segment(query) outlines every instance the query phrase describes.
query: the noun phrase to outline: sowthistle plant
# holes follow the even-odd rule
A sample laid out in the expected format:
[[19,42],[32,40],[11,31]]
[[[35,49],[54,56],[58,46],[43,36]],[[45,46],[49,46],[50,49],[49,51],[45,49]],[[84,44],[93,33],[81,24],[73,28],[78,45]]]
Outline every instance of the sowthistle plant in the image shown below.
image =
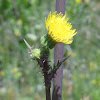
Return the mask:
[[57,65],[55,65],[52,67],[49,63],[50,61],[48,59],[50,53],[50,49],[53,49],[56,44],[58,43],[71,44],[73,40],[73,36],[77,34],[76,29],[73,29],[72,31],[72,27],[71,23],[68,22],[69,19],[65,17],[67,16],[61,13],[57,14],[57,12],[53,12],[51,15],[51,11],[46,19],[45,17],[45,23],[47,31],[47,35],[46,33],[45,36],[41,37],[41,48],[37,49],[33,49],[27,42],[25,39],[24,41],[29,49],[30,49],[30,52],[29,52],[32,59],[37,61],[39,65],[42,70],[43,76],[44,76],[44,80],[46,91],[46,100],[51,100],[50,90],[51,86],[51,81],[54,77],[54,74],[55,76],[57,70],[64,61],[68,59],[69,56],[63,60],[62,61],[58,61]]

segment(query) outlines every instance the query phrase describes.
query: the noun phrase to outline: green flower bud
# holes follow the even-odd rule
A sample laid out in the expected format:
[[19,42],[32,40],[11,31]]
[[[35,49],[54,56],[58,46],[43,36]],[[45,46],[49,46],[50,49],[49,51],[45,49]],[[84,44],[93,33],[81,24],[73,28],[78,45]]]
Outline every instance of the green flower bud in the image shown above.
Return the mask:
[[34,49],[33,48],[32,53],[31,55],[33,59],[40,59],[40,49]]

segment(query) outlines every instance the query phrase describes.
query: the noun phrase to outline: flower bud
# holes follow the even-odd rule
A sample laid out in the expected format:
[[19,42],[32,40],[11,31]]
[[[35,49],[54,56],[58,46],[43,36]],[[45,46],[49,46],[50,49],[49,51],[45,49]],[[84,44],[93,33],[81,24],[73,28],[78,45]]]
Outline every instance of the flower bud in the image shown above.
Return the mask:
[[33,59],[40,59],[40,49],[36,49],[32,50],[32,51],[31,55]]

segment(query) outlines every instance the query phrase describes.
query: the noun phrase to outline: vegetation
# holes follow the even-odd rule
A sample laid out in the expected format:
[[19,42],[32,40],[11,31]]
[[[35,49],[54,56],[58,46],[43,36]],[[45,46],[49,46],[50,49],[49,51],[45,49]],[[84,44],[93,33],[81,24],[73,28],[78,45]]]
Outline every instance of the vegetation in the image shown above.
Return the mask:
[[[55,0],[16,0],[18,1],[10,0],[0,0],[0,100],[44,100],[45,98],[45,89],[41,72],[36,62],[32,61],[31,60],[28,54],[28,50],[23,40],[24,39],[26,39],[29,43],[35,47],[39,48],[40,41],[40,37],[48,31],[46,31],[45,22],[45,18],[49,13],[50,11],[53,12],[55,11],[56,4]],[[98,0],[87,0],[76,2],[79,0],[67,0],[66,3],[66,12],[70,22],[72,23],[73,27],[77,29],[77,34],[74,39],[73,43],[70,45],[65,45],[64,48],[64,57],[67,57],[67,55],[71,55],[71,57],[64,64],[64,68],[63,89],[62,100],[67,100],[71,99],[76,100],[89,100],[90,97],[94,100],[99,100],[100,89],[100,67],[99,69],[100,63],[100,27],[100,1]],[[50,55],[51,63],[53,62],[53,50],[51,50],[52,54]]]

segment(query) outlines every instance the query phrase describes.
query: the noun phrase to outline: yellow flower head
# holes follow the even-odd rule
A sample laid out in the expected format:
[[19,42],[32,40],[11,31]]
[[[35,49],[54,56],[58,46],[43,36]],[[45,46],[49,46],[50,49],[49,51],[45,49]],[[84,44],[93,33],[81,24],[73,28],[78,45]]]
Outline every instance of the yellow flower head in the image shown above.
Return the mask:
[[65,14],[64,17],[62,13],[57,14],[57,12],[55,12],[51,14],[51,11],[50,14],[49,14],[47,19],[45,21],[46,27],[48,31],[49,36],[54,40],[52,41],[58,42],[56,43],[60,43],[71,44],[73,40],[74,39],[72,39],[75,34],[76,36],[76,32],[77,33],[75,29],[73,30],[71,29],[72,27],[71,23],[68,22],[68,17],[67,19],[65,18],[66,16]]

